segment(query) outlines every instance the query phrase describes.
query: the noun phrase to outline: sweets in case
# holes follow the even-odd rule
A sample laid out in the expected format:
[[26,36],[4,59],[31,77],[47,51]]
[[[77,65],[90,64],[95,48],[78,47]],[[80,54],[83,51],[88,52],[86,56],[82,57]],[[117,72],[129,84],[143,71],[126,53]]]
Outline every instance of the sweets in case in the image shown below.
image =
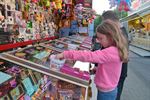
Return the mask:
[[64,65],[64,66],[60,68],[60,71],[67,74],[80,78],[86,80],[90,80],[90,74],[89,73],[85,71],[81,71],[77,68],[73,68],[67,65]]

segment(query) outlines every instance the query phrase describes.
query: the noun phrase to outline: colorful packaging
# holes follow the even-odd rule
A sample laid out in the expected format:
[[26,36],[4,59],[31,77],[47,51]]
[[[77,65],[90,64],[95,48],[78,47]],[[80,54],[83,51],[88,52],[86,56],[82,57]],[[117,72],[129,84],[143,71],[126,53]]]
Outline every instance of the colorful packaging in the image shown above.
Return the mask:
[[29,77],[25,78],[22,82],[26,90],[26,93],[30,96],[35,92],[34,89],[34,87]]
[[55,58],[56,56],[55,55],[51,55],[50,60],[50,68],[55,70],[59,70],[64,64],[65,63],[65,59],[61,60]]
[[73,91],[69,90],[61,90],[57,91],[59,92],[59,100],[73,100],[72,95],[73,97]]
[[80,78],[86,80],[90,80],[90,74],[89,73],[85,71],[81,71],[77,68],[73,68],[68,66],[69,65],[63,65],[65,66],[61,67],[60,71],[67,74]]

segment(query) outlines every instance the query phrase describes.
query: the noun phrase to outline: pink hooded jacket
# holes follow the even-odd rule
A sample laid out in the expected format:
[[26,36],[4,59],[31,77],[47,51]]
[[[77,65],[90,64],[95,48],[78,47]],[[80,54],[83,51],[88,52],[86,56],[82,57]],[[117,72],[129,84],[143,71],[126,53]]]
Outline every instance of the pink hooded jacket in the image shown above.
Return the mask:
[[[93,52],[89,51],[78,51],[72,50],[68,51],[64,51],[64,58],[68,59],[77,60],[85,62],[98,63],[98,66],[96,72],[95,78],[94,80],[97,87],[100,91],[107,92],[112,90],[116,88],[120,77],[121,71],[122,61],[120,60],[119,53],[117,48],[113,46],[106,48],[102,50],[98,50]],[[83,67],[85,66],[80,66]]]

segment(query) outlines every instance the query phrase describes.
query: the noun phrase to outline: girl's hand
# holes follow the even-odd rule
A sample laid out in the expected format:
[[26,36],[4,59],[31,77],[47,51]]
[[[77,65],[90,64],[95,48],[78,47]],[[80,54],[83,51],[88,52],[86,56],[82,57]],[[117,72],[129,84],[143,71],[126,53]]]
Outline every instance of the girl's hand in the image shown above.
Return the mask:
[[64,57],[63,53],[58,54],[56,55],[56,59],[64,59]]

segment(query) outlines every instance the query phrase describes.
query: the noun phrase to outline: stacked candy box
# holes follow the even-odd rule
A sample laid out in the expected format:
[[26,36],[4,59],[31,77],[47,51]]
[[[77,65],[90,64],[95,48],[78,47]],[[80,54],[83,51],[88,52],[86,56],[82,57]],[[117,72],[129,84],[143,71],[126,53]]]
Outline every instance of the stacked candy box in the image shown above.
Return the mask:
[[66,37],[74,41],[77,41],[82,43],[86,37],[77,35],[73,35],[68,37]]
[[48,42],[41,44],[43,46],[49,48],[58,52],[63,52],[64,50],[68,50],[68,45],[64,43],[57,41],[52,41]]
[[82,42],[85,44],[89,44],[92,45],[92,38],[90,37],[89,37],[85,38],[86,39]]
[[62,100],[73,100],[73,97],[72,99],[73,95],[73,91],[71,90],[58,90],[59,95],[59,99]]
[[19,75],[21,73],[21,69],[17,66],[13,65],[15,66],[13,66],[5,71],[6,72],[13,75]]
[[77,47],[79,47],[81,43],[77,42],[78,41],[73,41],[66,38],[63,38],[57,41],[67,44],[68,48],[68,50],[74,50],[79,48]]
[[83,42],[72,40],[71,39],[64,37],[66,38],[60,38],[60,40],[66,43],[79,45]]
[[84,47],[80,47],[77,49],[82,50],[91,50],[88,48]]
[[68,74],[82,79],[90,81],[88,80],[90,80],[90,76],[89,72],[85,71],[80,71],[79,68],[73,68],[67,65],[64,65],[64,66],[60,68],[60,71],[66,74]]
[[57,59],[56,60],[55,55],[52,55],[50,58],[50,68],[54,70],[60,70],[60,68],[64,65],[65,61],[64,59],[62,60]]
[[31,61],[35,63],[43,65],[49,67],[49,57],[51,54],[52,53],[56,53],[52,50],[41,46],[33,46],[31,47],[22,49],[11,53],[9,53],[17,57]]
[[91,49],[91,45],[90,44],[82,43],[80,46],[80,47],[89,49],[90,50]]

